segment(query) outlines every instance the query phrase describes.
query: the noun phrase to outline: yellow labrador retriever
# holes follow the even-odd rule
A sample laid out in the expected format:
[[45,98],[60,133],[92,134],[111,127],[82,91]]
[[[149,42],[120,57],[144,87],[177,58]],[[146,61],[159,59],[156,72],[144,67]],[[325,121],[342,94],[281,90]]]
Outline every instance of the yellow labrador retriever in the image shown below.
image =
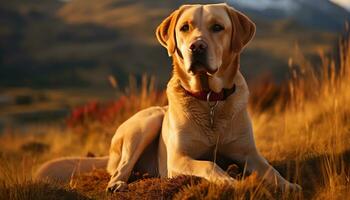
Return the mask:
[[216,164],[214,160],[221,156],[233,160],[245,166],[248,172],[257,172],[258,176],[267,182],[283,189],[300,190],[300,186],[286,181],[259,153],[256,148],[253,137],[251,121],[246,109],[249,95],[248,87],[239,69],[241,51],[253,37],[255,32],[255,25],[248,17],[225,4],[212,4],[208,5],[185,5],[176,10],[159,25],[156,32],[158,40],[167,50],[173,61],[173,75],[167,86],[167,95],[170,104],[166,107],[153,107],[140,111],[120,126],[112,139],[109,158],[65,158],[48,162],[37,173],[38,178],[47,178],[65,179],[70,177],[74,169],[78,171],[89,171],[95,166],[99,167],[105,166],[108,159],[107,169],[111,176],[107,190],[113,192],[127,188],[127,181],[133,169],[147,172],[152,175],[164,177],[173,177],[181,174],[198,176],[213,182],[234,184],[235,180]]

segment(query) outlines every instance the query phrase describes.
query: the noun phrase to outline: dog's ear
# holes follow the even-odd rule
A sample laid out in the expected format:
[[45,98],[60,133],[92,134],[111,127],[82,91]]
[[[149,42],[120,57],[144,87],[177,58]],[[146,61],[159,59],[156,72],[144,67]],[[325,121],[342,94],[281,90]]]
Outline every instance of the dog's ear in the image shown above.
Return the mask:
[[158,40],[162,46],[164,46],[168,51],[168,55],[170,56],[175,52],[176,48],[175,28],[176,24],[180,11],[180,9],[176,10],[161,23],[158,27],[156,31],[156,35]]
[[239,53],[249,42],[253,37],[255,33],[256,27],[254,23],[245,15],[229,6],[226,5],[226,8],[229,15],[231,19],[232,27],[231,44],[231,48],[234,52]]

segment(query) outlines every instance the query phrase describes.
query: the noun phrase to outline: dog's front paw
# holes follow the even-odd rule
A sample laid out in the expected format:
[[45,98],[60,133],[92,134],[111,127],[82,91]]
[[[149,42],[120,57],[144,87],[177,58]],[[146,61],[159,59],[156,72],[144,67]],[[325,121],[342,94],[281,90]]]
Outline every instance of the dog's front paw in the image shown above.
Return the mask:
[[128,189],[128,184],[126,182],[122,181],[116,181],[114,182],[109,182],[106,190],[109,193],[114,193],[120,191],[124,191]]

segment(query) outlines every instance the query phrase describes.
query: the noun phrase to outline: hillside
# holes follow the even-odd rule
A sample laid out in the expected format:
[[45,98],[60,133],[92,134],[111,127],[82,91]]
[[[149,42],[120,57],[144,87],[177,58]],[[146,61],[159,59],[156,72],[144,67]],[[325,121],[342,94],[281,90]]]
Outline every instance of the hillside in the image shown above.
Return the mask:
[[[23,2],[18,0],[14,0],[0,7],[0,17],[4,24],[0,30],[1,48],[1,65],[0,86],[31,86],[42,87],[43,85],[51,87],[76,86],[107,86],[106,77],[111,74],[116,76],[121,85],[126,85],[128,74],[133,74],[139,77],[144,73],[153,74],[160,78],[158,80],[163,87],[168,79],[171,69],[169,60],[164,50],[157,42],[153,33],[157,25],[174,9],[187,1],[147,1],[103,0],[98,2],[91,0],[78,0],[66,2],[51,0]],[[271,74],[277,81],[285,80],[285,69],[288,59],[292,54],[296,44],[300,44],[301,49],[309,55],[314,55],[319,47],[331,49],[336,39],[336,33],[328,30],[320,30],[300,24],[292,18],[269,19],[261,17],[258,12],[247,12],[257,24],[257,36],[243,55],[242,68],[249,78],[261,73]]]

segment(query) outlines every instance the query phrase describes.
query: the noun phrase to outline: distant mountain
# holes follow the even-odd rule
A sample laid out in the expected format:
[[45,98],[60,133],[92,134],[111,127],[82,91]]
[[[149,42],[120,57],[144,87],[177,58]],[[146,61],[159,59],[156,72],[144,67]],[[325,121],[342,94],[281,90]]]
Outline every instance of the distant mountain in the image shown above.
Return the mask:
[[230,0],[229,2],[233,3],[232,4],[240,6],[246,8],[263,11],[263,10],[272,9],[281,10],[284,12],[288,13],[298,8],[299,4],[297,1],[293,0],[246,0]]
[[284,19],[290,19],[295,21],[304,26],[314,28],[330,31],[334,31],[338,32],[343,30],[345,22],[350,20],[350,12],[344,8],[328,0],[258,0],[231,0],[230,3],[237,8],[249,14],[258,18],[268,18],[269,20]]

